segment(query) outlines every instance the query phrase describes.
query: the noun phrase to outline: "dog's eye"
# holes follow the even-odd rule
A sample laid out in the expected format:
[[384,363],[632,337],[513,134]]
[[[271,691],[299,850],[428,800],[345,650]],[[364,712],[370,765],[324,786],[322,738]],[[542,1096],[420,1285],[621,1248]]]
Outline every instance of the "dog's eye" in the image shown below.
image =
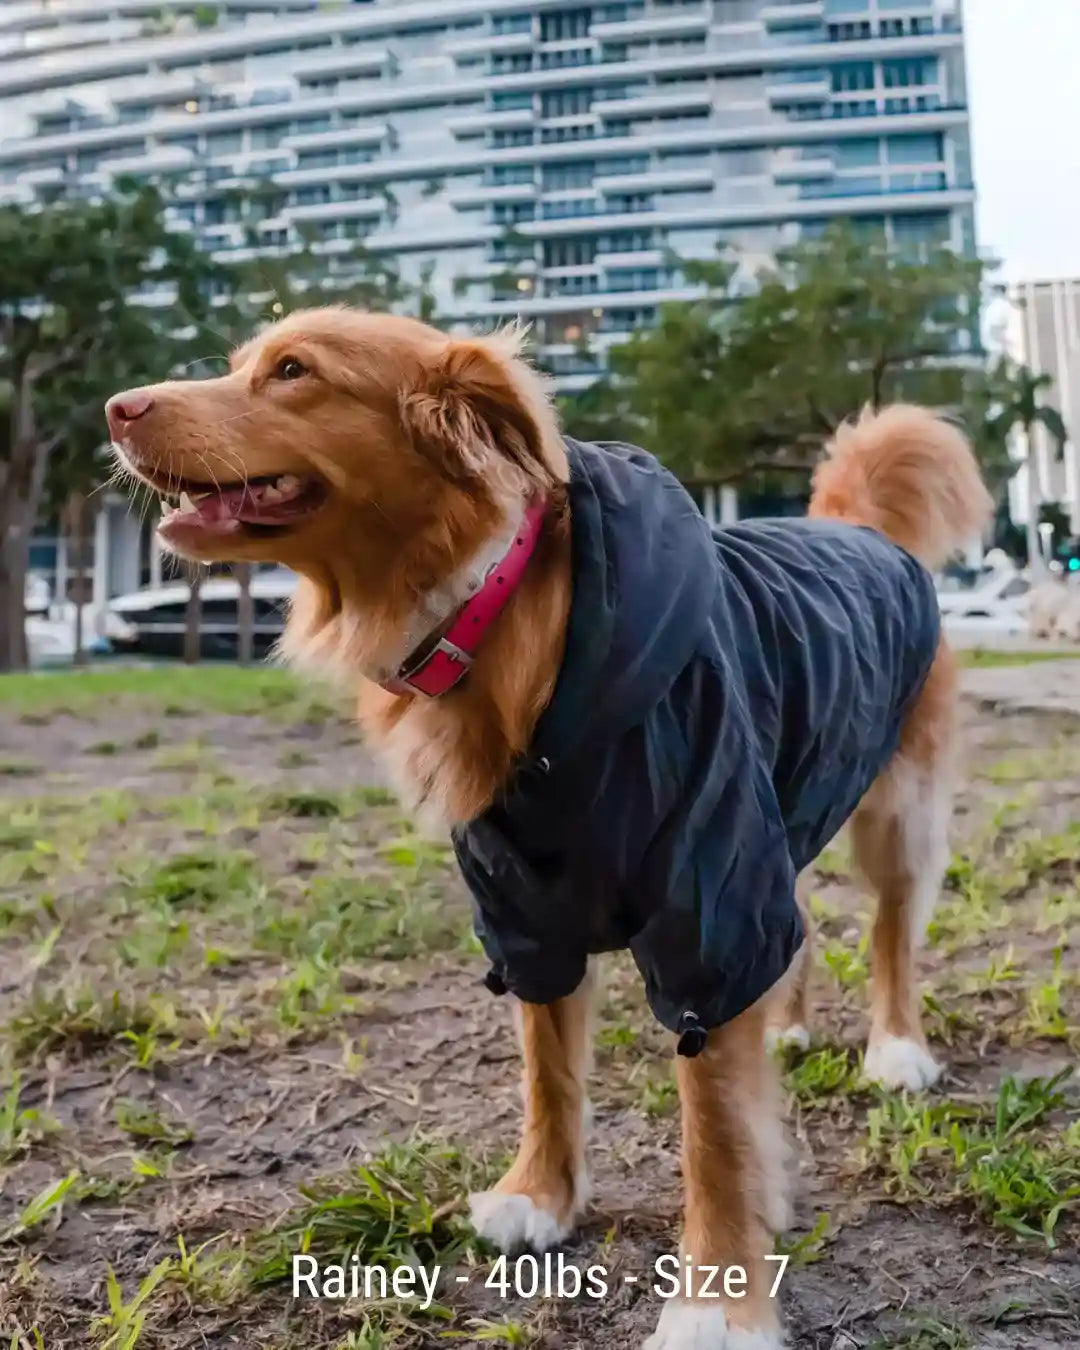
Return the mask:
[[286,357],[279,361],[274,370],[275,378],[288,381],[299,379],[308,373],[307,368],[294,357]]

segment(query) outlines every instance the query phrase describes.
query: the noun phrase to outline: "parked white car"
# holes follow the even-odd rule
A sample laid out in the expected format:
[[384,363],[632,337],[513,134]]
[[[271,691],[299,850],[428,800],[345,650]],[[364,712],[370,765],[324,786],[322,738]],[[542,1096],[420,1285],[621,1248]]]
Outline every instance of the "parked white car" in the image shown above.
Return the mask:
[[[113,649],[163,657],[179,657],[182,653],[189,593],[187,582],[174,582],[155,588],[147,588],[113,599],[107,608],[110,619],[123,626],[123,636],[109,635]],[[201,588],[201,655],[208,658],[236,659],[238,647],[238,583],[232,577],[216,577],[204,582]],[[250,586],[255,613],[254,648],[256,656],[266,655],[282,633],[288,602],[296,588],[297,576],[286,569],[276,568],[255,573]]]
[[25,579],[24,596],[24,607],[27,615],[44,615],[48,610],[52,599],[50,586],[45,577],[36,572],[28,572]]
[[1031,586],[1029,577],[1006,560],[995,558],[972,587],[944,580],[939,582],[938,597],[943,623],[947,630],[962,632],[976,630],[998,635],[1022,635],[1028,628],[1027,609]]

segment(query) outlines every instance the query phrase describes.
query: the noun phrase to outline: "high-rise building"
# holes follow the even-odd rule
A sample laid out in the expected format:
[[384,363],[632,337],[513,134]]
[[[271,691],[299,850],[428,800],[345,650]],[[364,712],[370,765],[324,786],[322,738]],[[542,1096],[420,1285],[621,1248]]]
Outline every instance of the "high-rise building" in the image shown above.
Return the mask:
[[[568,387],[589,382],[606,347],[654,318],[661,302],[690,294],[674,258],[709,258],[723,242],[751,268],[780,246],[846,215],[897,241],[948,241],[965,252],[976,247],[960,0],[402,0],[5,0],[0,10],[0,200],[100,191],[113,176],[180,175],[176,221],[216,253],[287,248],[303,226],[335,270],[356,240],[397,258],[407,281],[428,276],[441,314],[473,324],[520,313],[536,321],[545,359]],[[233,189],[254,178],[266,188],[244,206]]]
[[[1009,327],[1011,355],[1037,374],[1049,375],[1054,383],[1046,392],[1046,401],[1059,410],[1070,438],[1063,451],[1040,424],[1034,431],[1034,451],[1042,502],[1060,505],[1069,516],[1071,532],[1080,536],[1080,280],[1071,279],[1020,283],[1009,290],[1013,319]],[[1028,475],[1022,470],[1010,484],[1010,511],[1015,521],[1028,520]],[[1026,458],[1027,446],[1020,445],[1017,451]]]

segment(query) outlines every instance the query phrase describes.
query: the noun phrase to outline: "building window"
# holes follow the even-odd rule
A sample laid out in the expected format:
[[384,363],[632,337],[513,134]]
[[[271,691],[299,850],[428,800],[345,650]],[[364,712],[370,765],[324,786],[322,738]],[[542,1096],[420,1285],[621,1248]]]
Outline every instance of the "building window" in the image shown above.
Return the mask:
[[591,187],[593,182],[595,166],[591,159],[575,163],[544,166],[542,183],[545,190],[565,190]]
[[646,212],[653,210],[653,202],[650,194],[617,194],[607,197],[607,212],[616,214]]
[[548,15],[543,15],[541,19],[541,41],[564,41],[589,37],[591,12],[587,7]]
[[491,95],[491,109],[497,111],[506,111],[531,109],[533,104],[533,95],[531,91],[497,91]]
[[542,95],[541,109],[543,117],[556,117],[586,114],[590,112],[593,99],[593,90],[588,87],[547,92]]
[[575,266],[586,266],[594,263],[597,250],[597,241],[593,239],[550,240],[543,244],[542,262],[545,268],[553,268]]
[[535,216],[535,205],[530,202],[527,203],[495,203],[492,208],[492,220],[497,224],[515,224],[521,222],[534,220]]
[[529,184],[534,183],[534,168],[529,165],[498,165],[492,167],[487,171],[486,182],[495,186],[503,186]]
[[886,88],[907,87],[935,83],[937,76],[937,63],[935,58],[921,59],[907,59],[887,60],[882,62],[883,81]]
[[593,64],[593,54],[590,48],[574,48],[574,49],[542,51],[540,55],[540,69],[550,69],[567,68]]
[[637,268],[635,269],[613,269],[607,272],[607,289],[613,292],[620,292],[654,290],[667,283],[669,279],[666,274],[655,268]]
[[853,21],[828,24],[828,36],[830,41],[839,42],[866,40],[870,39],[872,35],[872,27],[870,21]]
[[526,146],[533,144],[534,134],[531,130],[507,130],[497,130],[492,133],[492,144],[494,148],[505,148]]
[[[649,172],[649,160],[647,155],[637,155],[635,156],[618,156],[602,161],[598,171],[602,175],[608,176],[638,174],[643,174]],[[694,152],[694,159],[705,158]]]
[[499,15],[494,17],[492,23],[492,32],[496,35],[504,35],[531,31],[532,25],[531,14],[515,14],[513,15]]
[[532,53],[500,53],[492,56],[491,61],[491,70],[493,74],[522,73],[532,70]]
[[602,253],[628,253],[646,251],[655,247],[655,236],[652,230],[622,230],[599,236],[596,241],[596,249]]
[[872,62],[854,62],[835,65],[832,70],[832,88],[834,92],[869,90],[874,88],[874,66]]

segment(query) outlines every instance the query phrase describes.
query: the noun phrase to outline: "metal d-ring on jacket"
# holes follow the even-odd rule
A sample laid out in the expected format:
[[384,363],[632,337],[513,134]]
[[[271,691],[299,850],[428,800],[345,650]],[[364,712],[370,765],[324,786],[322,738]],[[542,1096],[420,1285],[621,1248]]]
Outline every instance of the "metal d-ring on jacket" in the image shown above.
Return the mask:
[[703,1046],[706,1032],[748,1008],[782,976],[804,937],[794,894],[794,878],[834,836],[897,747],[901,722],[926,678],[939,641],[939,610],[931,577],[915,559],[874,530],[823,520],[748,521],[713,531],[675,478],[646,452],[627,446],[569,441],[573,585],[566,649],[553,698],[538,724],[530,752],[496,803],[454,834],[455,851],[475,903],[476,929],[492,965],[488,986],[536,1003],[548,1003],[577,989],[591,953],[629,947],[639,967],[653,1012],[691,1055]]

